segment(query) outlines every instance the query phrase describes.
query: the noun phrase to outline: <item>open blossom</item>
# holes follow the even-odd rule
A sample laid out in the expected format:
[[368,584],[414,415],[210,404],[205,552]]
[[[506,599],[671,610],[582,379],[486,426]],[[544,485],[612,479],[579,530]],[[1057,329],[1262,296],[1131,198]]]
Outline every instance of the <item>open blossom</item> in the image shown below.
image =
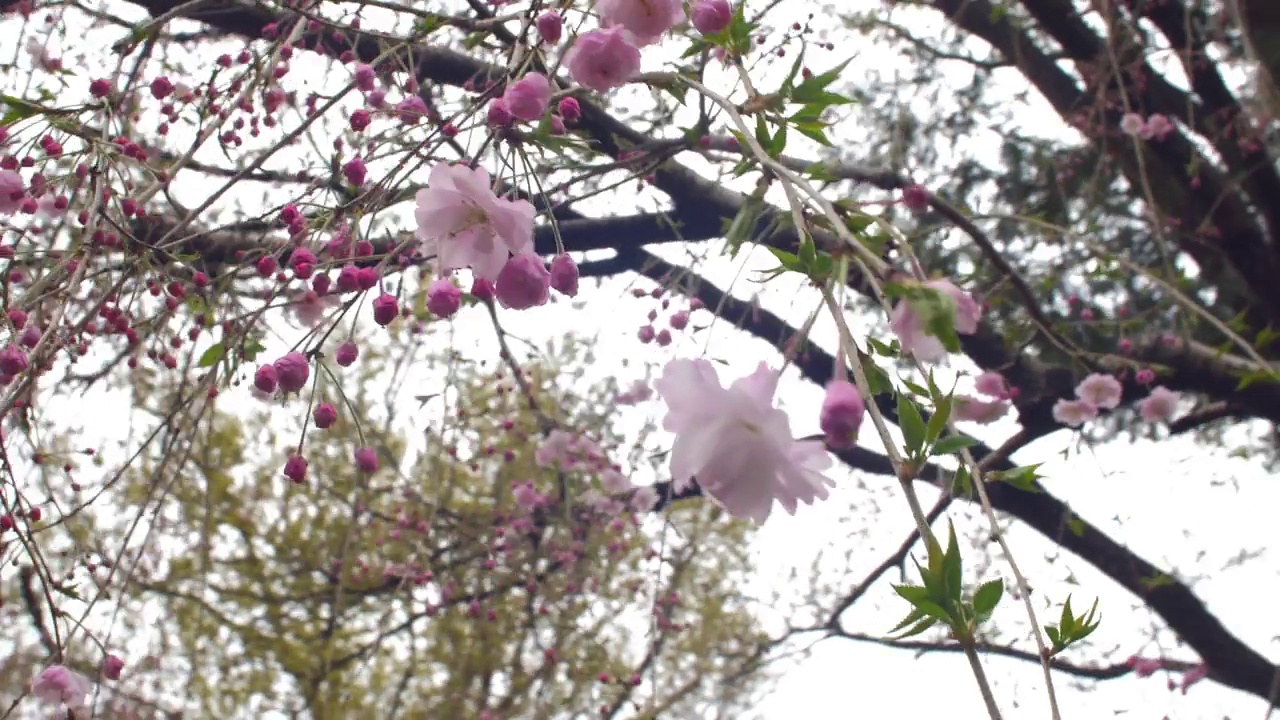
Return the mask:
[[1007,383],[1001,374],[996,372],[984,372],[975,378],[975,388],[980,394],[997,398],[1005,398],[1009,392]]
[[1121,383],[1111,375],[1099,373],[1092,373],[1079,383],[1075,390],[1077,397],[1099,409],[1113,409],[1119,405],[1123,390]]
[[511,254],[531,253],[533,249],[533,221],[537,211],[528,201],[499,198],[491,189],[489,174],[482,168],[470,168],[464,165],[451,165],[441,162],[433,166],[427,186],[416,194],[416,214],[418,236],[426,246],[427,253],[437,255],[443,271],[469,267],[479,277],[495,282]]
[[69,711],[84,707],[86,698],[91,690],[90,681],[62,665],[52,665],[43,670],[32,682],[32,692],[37,698],[46,703],[65,706]]
[[668,31],[684,19],[684,10],[681,0],[597,0],[596,6],[605,27],[620,26],[635,37],[638,45],[646,45],[656,42]]
[[648,512],[653,509],[659,498],[657,491],[650,485],[638,487],[632,496],[629,504],[632,510],[636,512]]
[[337,296],[329,295],[321,296],[313,290],[308,290],[303,293],[301,297],[289,306],[298,322],[303,326],[309,328],[314,328],[323,320],[330,311],[339,307],[341,303]]
[[600,482],[601,488],[605,493],[614,494],[624,493],[632,488],[632,484],[629,478],[621,472],[612,468],[608,468],[600,474]]
[[653,391],[645,380],[635,380],[629,389],[619,394],[616,399],[616,404],[627,406],[634,405],[645,401],[652,397]]
[[566,55],[565,64],[574,80],[584,86],[598,92],[606,92],[611,89],[625,84],[639,72],[641,61],[640,51],[627,37],[625,31],[619,26],[581,34]]
[[552,88],[547,77],[541,73],[529,72],[517,81],[508,85],[503,96],[504,105],[513,117],[530,122],[540,120],[545,113],[552,97]]
[[1098,408],[1087,401],[1078,399],[1074,400],[1059,399],[1055,404],[1052,410],[1054,419],[1063,424],[1073,427],[1077,427],[1097,417]]
[[755,372],[723,388],[712,363],[704,359],[675,359],[668,362],[661,377],[653,384],[669,408],[662,425],[676,436],[671,453],[671,475],[677,493],[695,480],[705,493],[734,516],[764,523],[777,500],[789,514],[794,514],[800,502],[808,504],[828,496],[828,487],[835,483],[821,473],[833,463],[820,442],[793,440],[786,414],[773,405],[779,375],[762,362]]
[[1137,136],[1145,130],[1146,124],[1141,115],[1134,113],[1127,113],[1121,118],[1120,128],[1123,133],[1130,136]]
[[1176,411],[1179,394],[1162,386],[1157,386],[1151,392],[1139,405],[1139,411],[1143,419],[1148,422],[1159,422],[1169,419]]
[[[912,355],[922,362],[934,362],[946,357],[946,349],[938,338],[928,333],[926,325],[927,320],[910,301],[903,299],[894,307],[891,317],[891,327],[899,339],[903,353]],[[934,280],[923,283],[924,287],[937,291],[950,300],[954,314],[953,327],[958,334],[974,334],[981,316],[981,308],[972,297],[947,280]]]
[[967,421],[982,424],[989,424],[1005,416],[1009,409],[1009,403],[999,399],[989,401],[971,397],[958,395],[953,398],[952,417],[958,421]]

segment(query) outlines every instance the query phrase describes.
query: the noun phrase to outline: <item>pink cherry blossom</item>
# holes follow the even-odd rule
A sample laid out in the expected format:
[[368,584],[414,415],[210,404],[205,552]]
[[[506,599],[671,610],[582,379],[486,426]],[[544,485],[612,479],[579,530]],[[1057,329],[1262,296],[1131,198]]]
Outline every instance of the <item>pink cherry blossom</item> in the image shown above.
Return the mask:
[[531,122],[540,120],[547,110],[552,94],[552,88],[547,77],[541,73],[529,72],[517,81],[508,85],[503,96],[504,104],[512,116],[518,119]]
[[957,396],[953,397],[952,416],[955,420],[973,422],[981,424],[989,424],[1005,416],[1009,409],[1009,403],[999,399],[989,401],[967,396]]
[[625,84],[639,72],[642,57],[636,46],[627,38],[626,33],[620,26],[586,33],[579,36],[566,55],[565,64],[573,79],[583,86],[602,93]]
[[658,41],[667,32],[685,18],[681,0],[597,0],[596,8],[599,13],[603,24],[607,27],[619,26],[632,34],[636,39],[636,45],[647,45]]
[[1180,683],[1180,688],[1183,695],[1187,693],[1188,689],[1205,678],[1209,676],[1209,665],[1202,663],[1185,672]]
[[[935,362],[946,358],[946,350],[941,341],[929,333],[925,327],[926,319],[921,317],[910,301],[903,299],[894,308],[891,317],[891,327],[898,337],[904,354],[910,354],[922,362]],[[923,287],[937,291],[950,301],[954,312],[953,326],[958,334],[974,334],[981,316],[981,308],[972,297],[947,280],[934,280],[923,283]]]
[[332,295],[321,296],[312,290],[303,293],[301,297],[289,306],[298,322],[304,327],[313,328],[320,324],[327,314],[341,305],[339,298]]
[[1149,395],[1140,402],[1139,407],[1140,414],[1145,421],[1154,423],[1168,420],[1176,412],[1179,394],[1163,386],[1154,387]]
[[1176,126],[1163,114],[1156,113],[1149,116],[1146,123],[1146,128],[1151,137],[1159,141],[1163,141],[1176,130]]
[[5,169],[0,171],[0,216],[7,216],[18,212],[25,197],[25,187],[23,179],[16,171]]
[[647,400],[652,397],[653,391],[646,381],[642,380],[636,380],[629,389],[619,394],[616,399],[616,404],[625,406],[634,405]]
[[677,435],[671,453],[671,476],[677,493],[695,480],[705,493],[734,516],[764,523],[777,500],[789,514],[794,514],[800,502],[811,504],[818,499],[825,499],[834,482],[820,473],[833,463],[820,442],[793,440],[786,414],[773,404],[779,374],[762,363],[754,373],[738,380],[727,389],[722,386],[713,365],[707,360],[674,359],[668,362],[661,377],[653,384],[668,406],[663,428]]
[[1113,409],[1118,406],[1121,400],[1123,389],[1121,383],[1111,375],[1099,373],[1092,373],[1078,384],[1075,391],[1078,398],[1100,409]]
[[536,212],[532,204],[524,200],[510,200],[498,197],[490,187],[490,177],[484,169],[440,162],[433,167],[427,186],[416,194],[418,238],[423,241],[428,255],[437,255],[443,271],[469,267],[478,276],[491,281],[496,280],[510,255],[533,252],[533,222]]
[[607,493],[614,494],[624,493],[632,488],[632,484],[629,478],[624,474],[616,470],[609,468],[600,474],[600,485],[602,490]]
[[632,496],[629,504],[632,510],[636,512],[648,512],[653,509],[658,500],[658,494],[653,486],[646,485],[637,488]]
[[86,698],[92,689],[89,681],[85,678],[62,665],[52,665],[43,670],[32,682],[32,693],[43,702],[55,705],[62,705],[71,711],[84,707]]
[[1146,124],[1141,116],[1136,113],[1126,113],[1122,118],[1120,125],[1121,131],[1127,135],[1132,136],[1136,136],[1144,131]]
[[1135,655],[1128,659],[1127,663],[1133,670],[1136,676],[1142,678],[1149,677],[1164,666],[1164,661],[1159,658],[1145,658]]
[[980,394],[992,397],[1001,398],[1005,397],[1009,391],[1008,385],[1002,375],[996,372],[984,372],[975,378],[975,388]]
[[1059,399],[1051,410],[1055,420],[1065,425],[1077,427],[1097,417],[1098,411],[1097,407],[1084,400]]

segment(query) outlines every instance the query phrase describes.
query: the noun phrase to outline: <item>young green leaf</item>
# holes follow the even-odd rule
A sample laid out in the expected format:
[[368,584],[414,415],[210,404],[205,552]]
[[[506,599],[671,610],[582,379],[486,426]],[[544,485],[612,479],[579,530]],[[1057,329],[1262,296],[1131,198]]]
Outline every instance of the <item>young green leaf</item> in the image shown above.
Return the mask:
[[1002,597],[1004,588],[1002,579],[996,579],[981,585],[975,593],[973,599],[973,607],[980,623],[988,618]]
[[913,400],[903,393],[899,393],[897,404],[898,421],[903,434],[907,453],[913,457],[917,457],[924,445],[926,430],[925,424],[920,412]]

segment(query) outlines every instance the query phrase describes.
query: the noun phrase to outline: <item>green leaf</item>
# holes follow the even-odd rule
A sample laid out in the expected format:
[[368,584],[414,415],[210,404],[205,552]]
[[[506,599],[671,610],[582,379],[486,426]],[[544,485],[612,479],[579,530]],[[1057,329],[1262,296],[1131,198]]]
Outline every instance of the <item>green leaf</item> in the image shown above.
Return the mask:
[[[928,421],[925,438],[925,445],[932,446],[946,428],[951,413],[953,400],[949,394],[948,396],[937,399],[935,406],[935,411]],[[930,382],[932,387],[932,378]]]
[[914,402],[904,393],[899,393],[897,404],[898,421],[904,437],[906,449],[909,455],[917,458],[923,446],[926,430],[925,424],[920,412]]
[[944,587],[946,591],[946,598],[959,602],[962,589],[962,560],[953,524],[949,523],[949,533],[948,546],[943,558],[943,571]]
[[766,248],[778,259],[782,266],[788,270],[795,271],[802,271],[803,264],[800,258],[793,254],[772,246]]
[[890,634],[895,633],[927,617],[927,614],[917,608],[915,608],[897,625],[889,631]]
[[979,442],[976,439],[966,436],[955,435],[944,438],[940,440],[933,446],[932,455],[947,455],[956,453],[963,449],[974,446]]
[[927,588],[921,586],[907,585],[894,585],[894,591],[913,605],[917,605],[922,602],[929,600],[930,594]]
[[1002,579],[996,579],[981,585],[975,593],[973,599],[973,608],[980,621],[985,620],[997,606],[1003,594],[1004,588]]
[[797,53],[792,65],[787,76],[782,83],[777,94],[786,97],[790,93],[794,86],[794,82],[800,71],[803,65],[804,51],[804,47]]
[[[810,77],[795,88],[790,96],[793,102],[805,104],[816,102],[826,94],[826,89],[830,84],[839,78],[843,70],[851,61],[850,58],[829,71]],[[840,98],[848,102],[852,102],[845,98]]]
[[897,636],[897,639],[904,639],[918,635],[929,629],[938,623],[938,619],[930,617],[921,621],[909,630]]
[[800,133],[824,146],[829,147],[834,145],[825,133],[826,126],[822,124],[810,122],[804,123],[795,123],[794,126]]
[[225,355],[225,346],[221,343],[216,343],[207,349],[199,358],[197,365],[202,368],[212,367],[222,360]]

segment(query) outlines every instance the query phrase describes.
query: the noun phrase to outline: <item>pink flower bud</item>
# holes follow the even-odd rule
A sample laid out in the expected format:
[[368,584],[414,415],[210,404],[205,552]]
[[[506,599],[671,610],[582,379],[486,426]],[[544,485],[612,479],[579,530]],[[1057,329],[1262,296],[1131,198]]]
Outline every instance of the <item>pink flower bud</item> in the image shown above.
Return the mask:
[[820,427],[826,436],[826,441],[830,447],[838,449],[850,447],[856,439],[865,411],[865,406],[860,394],[855,386],[845,381],[836,380],[828,384],[820,413]]
[[552,288],[569,297],[574,297],[578,293],[579,273],[577,265],[568,254],[559,254],[552,261],[550,265],[550,282]]
[[539,256],[529,253],[524,253],[510,258],[499,274],[495,286],[495,294],[500,304],[508,309],[523,310],[548,303],[551,275]]
[[566,122],[573,122],[577,120],[581,117],[581,110],[579,102],[574,97],[565,97],[560,100],[558,105],[559,113]]
[[353,364],[358,357],[359,351],[355,343],[347,341],[341,344],[337,349],[335,355],[336,362],[343,367],[347,367]]
[[461,306],[461,290],[453,282],[446,278],[438,278],[432,282],[428,289],[426,304],[428,310],[438,317],[447,318],[455,314]]
[[562,38],[563,20],[559,14],[553,11],[545,11],[536,20],[536,27],[540,36],[545,43],[552,44],[557,44]]
[[328,403],[322,403],[317,405],[313,412],[313,417],[316,427],[322,429],[326,429],[332,426],[337,420],[337,412],[334,406]]
[[305,481],[308,465],[306,459],[298,455],[290,455],[287,460],[284,467],[284,475],[294,482],[300,484]]
[[689,13],[692,24],[702,35],[710,35],[719,33],[728,27],[732,20],[733,12],[732,8],[727,0],[696,0],[690,7]]
[[278,384],[277,370],[271,365],[264,365],[259,367],[255,373],[254,380],[254,385],[259,391],[269,394],[274,393]]
[[13,344],[9,344],[0,351],[0,373],[11,376],[15,376],[27,369],[29,365],[29,361],[26,352]]
[[379,464],[377,454],[372,448],[366,447],[356,449],[353,456],[357,469],[364,473],[370,474],[374,473],[378,470]]
[[387,326],[399,315],[399,304],[394,295],[384,293],[373,301],[373,313],[375,322],[381,326]]
[[309,362],[303,354],[297,351],[288,353],[273,363],[279,381],[280,387],[284,392],[297,392],[304,388],[309,377]]
[[103,677],[109,680],[118,680],[122,671],[124,665],[123,660],[116,655],[112,654],[108,654],[104,659],[101,670]]

